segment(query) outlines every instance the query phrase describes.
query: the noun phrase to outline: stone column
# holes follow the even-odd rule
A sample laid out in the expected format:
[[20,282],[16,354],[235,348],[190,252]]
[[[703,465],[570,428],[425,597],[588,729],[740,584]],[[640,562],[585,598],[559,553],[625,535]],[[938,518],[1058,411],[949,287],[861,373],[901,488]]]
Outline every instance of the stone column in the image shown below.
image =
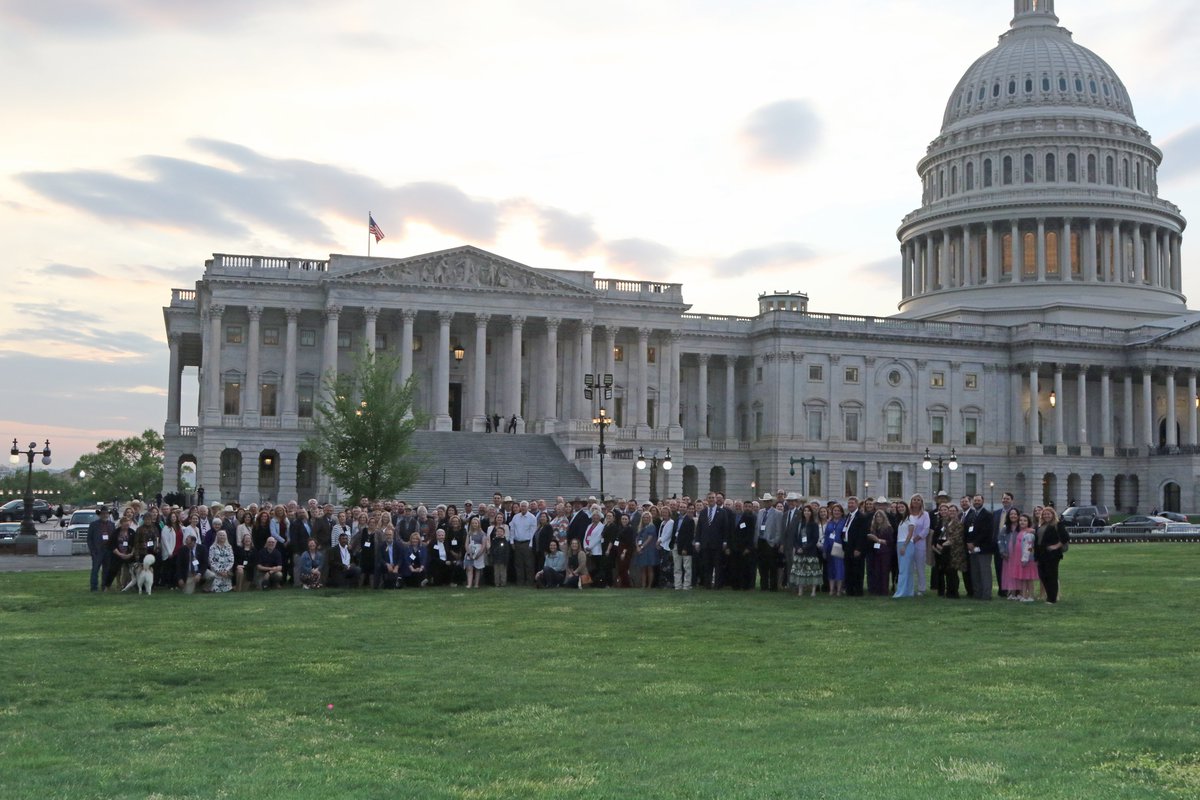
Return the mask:
[[539,372],[535,371],[536,381],[542,388],[542,433],[553,433],[556,429],[556,424],[559,418],[557,400],[559,380],[558,373],[558,329],[561,322],[561,318],[549,317],[545,320],[547,330],[544,369]]
[[670,361],[669,378],[670,400],[669,404],[667,426],[671,433],[671,438],[682,435],[680,420],[681,380],[681,357],[680,346],[682,335],[678,330],[671,330],[670,335]]
[[453,421],[449,414],[450,327],[455,312],[444,310],[438,312],[438,342],[434,354],[434,374],[432,390],[433,407],[432,412],[433,431],[449,431],[453,429]]
[[325,308],[325,330],[323,339],[322,384],[329,378],[336,378],[338,366],[338,328],[341,306],[331,305]]
[[1097,222],[1094,218],[1088,220],[1088,229],[1085,252],[1085,257],[1082,262],[1082,267],[1084,271],[1085,282],[1096,282],[1097,274]]
[[1031,447],[1037,447],[1040,443],[1039,397],[1040,391],[1038,370],[1040,365],[1036,364],[1030,366],[1029,381],[1031,404],[1030,402],[1029,423],[1030,443]]
[[1065,447],[1064,413],[1065,399],[1063,391],[1063,380],[1064,364],[1054,364],[1054,389],[1056,401],[1054,410],[1056,445],[1060,447]]
[[1122,424],[1123,444],[1125,448],[1133,448],[1137,446],[1134,436],[1133,373],[1130,369],[1124,373],[1123,394],[1124,407],[1122,417]]
[[178,430],[181,414],[181,381],[182,373],[180,349],[181,334],[173,332],[168,335],[169,350],[170,352],[169,361],[168,392],[167,427],[169,435],[178,435]]
[[605,373],[614,375],[615,381],[615,358],[616,338],[620,328],[616,326],[605,326],[605,337],[606,347],[604,360],[605,366]]
[[962,229],[961,256],[962,265],[957,286],[972,286],[976,285],[976,281],[973,266],[972,239],[969,225],[964,225]]
[[925,254],[924,238],[921,236],[916,236],[913,241],[915,254],[914,263],[914,294],[925,294],[927,283],[927,273],[924,262]]
[[1113,440],[1112,420],[1111,369],[1104,366],[1101,370],[1101,404],[1100,408],[1101,420],[1101,443],[1108,456],[1114,445]]
[[[579,384],[584,380],[583,376],[594,373],[593,320],[583,320],[579,323],[581,327],[579,345]],[[579,408],[576,414],[576,418],[589,420],[593,418],[592,402],[585,397],[581,386],[576,385],[576,394],[579,404]],[[600,403],[595,408],[605,404],[603,394],[603,387],[600,386],[600,395],[594,398]]]
[[[239,477],[239,502],[244,505],[252,503],[259,503],[263,498],[260,493],[258,479],[258,467],[259,449],[252,447],[238,447],[241,460],[241,473]],[[206,502],[211,502],[207,496],[206,488]],[[280,465],[276,465],[277,470]]]
[[1143,380],[1143,443],[1149,447],[1154,447],[1156,443],[1154,433],[1153,379],[1151,368],[1147,367],[1142,370]]
[[726,355],[725,360],[726,367],[725,406],[725,436],[727,441],[738,440],[738,434],[736,427],[736,357]]
[[1150,283],[1155,286],[1163,286],[1163,282],[1161,274],[1161,255],[1159,239],[1159,229],[1155,226],[1149,226],[1149,261]]
[[1010,257],[1012,264],[1012,270],[1010,278],[1012,282],[1019,282],[1024,280],[1023,249],[1020,234],[1019,220],[1015,219],[1011,221],[1010,241]]
[[260,384],[260,321],[263,309],[260,305],[247,306],[249,320],[247,340],[247,350],[245,400],[243,411],[245,415],[245,422],[247,427],[256,427],[260,410],[261,393]]
[[413,352],[414,322],[417,312],[410,309],[401,310],[402,330],[400,349],[400,369],[399,382],[404,383],[411,377],[413,370]]
[[1064,218],[1061,235],[1059,253],[1060,279],[1066,281],[1074,279],[1073,267],[1071,258],[1072,250],[1071,246],[1072,232],[1071,218]]
[[1198,447],[1198,414],[1200,414],[1197,407],[1197,376],[1195,371],[1188,373],[1188,394],[1186,399],[1189,419],[1188,428],[1188,443],[1190,447]]
[[912,288],[912,263],[911,259],[912,251],[912,247],[911,243],[907,242],[901,246],[902,266],[902,299],[907,299],[911,296]]
[[986,249],[987,285],[995,285],[998,280],[1000,269],[999,261],[996,257],[997,250],[994,223],[989,221],[986,226]]
[[221,362],[221,350],[223,343],[223,314],[225,309],[223,305],[211,305],[209,309],[210,335],[210,352],[208,362],[210,397],[210,410],[219,417],[223,414],[223,408]]
[[1146,282],[1145,255],[1145,244],[1142,235],[1142,225],[1135,224],[1131,233],[1133,237],[1134,247],[1134,267],[1132,283],[1142,284]]
[[1022,412],[1024,376],[1019,365],[1014,365],[1009,372],[1010,396],[1010,415],[1011,433],[1007,440],[1015,443],[1022,442],[1021,435],[1026,432],[1025,419]]
[[515,414],[517,418],[517,428],[519,433],[524,433],[524,423],[521,406],[522,372],[522,354],[523,328],[526,318],[519,315],[514,315],[509,318],[511,327],[509,373],[506,377],[506,384],[508,391],[507,401],[509,408],[504,412],[507,419]]
[[491,314],[477,313],[475,317],[475,339],[473,351],[472,403],[474,415],[471,430],[482,433],[487,427],[488,410],[486,406],[486,369],[487,327]]
[[633,418],[638,426],[643,428],[649,425],[647,406],[648,402],[649,375],[648,368],[648,349],[651,330],[647,328],[639,328],[638,333],[637,374],[637,407]]
[[[1089,442],[1088,429],[1087,376],[1087,365],[1080,365],[1077,377],[1077,396],[1076,400],[1078,433],[1078,442],[1081,447],[1087,447]],[[1080,452],[1084,455],[1088,454]]]
[[952,280],[951,253],[951,238],[949,229],[947,228],[942,230],[942,247],[938,264],[935,289],[941,290],[953,286]]
[[1176,403],[1177,399],[1176,382],[1176,368],[1168,367],[1166,371],[1166,412],[1165,416],[1166,438],[1166,445],[1173,448],[1178,446],[1177,416]]
[[301,312],[298,307],[289,307],[285,309],[286,321],[284,365],[282,381],[282,408],[281,423],[284,428],[294,428],[298,424],[297,373],[298,319]]
[[1101,269],[1102,277],[1104,282],[1116,282],[1116,273],[1114,267],[1114,223],[1110,223],[1108,229],[1103,233],[1101,245]]
[[1181,251],[1181,234],[1172,234],[1170,243],[1171,263],[1171,288],[1177,292],[1182,292]]
[[709,437],[707,424],[708,416],[708,365],[710,354],[701,352],[697,353],[698,371],[698,388],[697,395],[698,411],[697,415],[698,425],[697,439],[705,440]]
[[1037,264],[1037,282],[1045,282],[1047,270],[1047,254],[1046,241],[1045,218],[1037,218],[1036,258]]
[[364,309],[365,323],[364,332],[366,351],[369,355],[373,356],[376,351],[376,338],[377,320],[380,310],[374,307],[368,307]]

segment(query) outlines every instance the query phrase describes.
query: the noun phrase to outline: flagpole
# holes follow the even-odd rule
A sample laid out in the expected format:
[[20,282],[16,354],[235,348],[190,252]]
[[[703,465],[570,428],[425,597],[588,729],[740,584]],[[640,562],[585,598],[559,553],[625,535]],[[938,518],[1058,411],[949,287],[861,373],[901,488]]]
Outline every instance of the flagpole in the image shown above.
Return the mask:
[[372,237],[370,229],[370,220],[372,216],[372,212],[369,211],[368,218],[368,251],[367,255],[370,257],[371,247],[371,239]]

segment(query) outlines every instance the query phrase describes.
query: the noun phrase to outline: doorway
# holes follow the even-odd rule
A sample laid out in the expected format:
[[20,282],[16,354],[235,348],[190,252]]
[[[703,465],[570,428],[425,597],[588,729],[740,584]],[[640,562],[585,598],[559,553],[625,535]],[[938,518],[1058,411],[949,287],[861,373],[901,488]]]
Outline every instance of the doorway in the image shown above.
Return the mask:
[[449,414],[452,420],[452,430],[457,431],[462,430],[462,387],[463,383],[450,383],[449,388]]

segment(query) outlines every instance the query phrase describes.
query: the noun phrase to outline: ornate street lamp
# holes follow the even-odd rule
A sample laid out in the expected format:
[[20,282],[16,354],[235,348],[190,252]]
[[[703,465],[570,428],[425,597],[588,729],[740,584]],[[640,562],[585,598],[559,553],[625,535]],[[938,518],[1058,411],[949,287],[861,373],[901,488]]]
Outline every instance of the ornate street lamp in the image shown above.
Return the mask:
[[928,447],[925,452],[922,468],[927,471],[931,471],[936,462],[938,473],[938,487],[930,487],[934,494],[934,500],[936,500],[936,494],[940,491],[949,491],[945,489],[944,476],[944,468],[948,468],[952,472],[957,470],[959,466],[954,448],[952,448],[948,456],[944,454],[931,455]]
[[604,482],[604,460],[606,453],[606,447],[604,438],[606,428],[614,422],[611,417],[607,416],[606,409],[601,407],[597,416],[592,419],[592,424],[599,426],[599,441],[598,452],[600,463],[599,475],[600,481],[600,502],[602,505],[605,501]]
[[[32,474],[34,459],[39,453],[36,448],[36,442],[31,442],[26,450],[21,450],[18,446],[17,440],[14,438],[10,454],[10,461],[13,465],[18,464],[22,455],[26,456],[28,463],[27,483],[25,495],[23,516],[20,533],[16,542],[16,549],[19,553],[25,548],[36,547],[37,532],[33,519],[33,503]],[[44,449],[40,451],[42,464],[47,466],[51,464],[51,451],[49,442],[47,438]]]
[[[667,447],[665,457],[660,460],[656,449],[653,453],[649,463],[652,475],[656,475],[657,468],[661,465],[668,477],[673,465],[670,454],[670,448]],[[636,468],[644,471],[647,467],[647,461],[642,448],[639,447],[638,458],[636,462]],[[651,502],[658,502],[657,492],[652,492],[650,498]],[[668,493],[664,487],[664,494]],[[653,487],[653,480],[651,484]]]

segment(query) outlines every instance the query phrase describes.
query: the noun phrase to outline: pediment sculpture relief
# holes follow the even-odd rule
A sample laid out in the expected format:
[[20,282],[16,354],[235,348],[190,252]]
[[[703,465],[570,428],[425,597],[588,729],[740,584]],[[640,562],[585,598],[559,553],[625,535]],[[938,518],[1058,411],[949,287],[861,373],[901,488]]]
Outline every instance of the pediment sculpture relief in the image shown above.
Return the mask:
[[518,290],[562,290],[568,287],[558,280],[523,269],[499,263],[468,253],[458,253],[382,268],[372,276],[390,282],[424,284],[422,285],[477,287]]

